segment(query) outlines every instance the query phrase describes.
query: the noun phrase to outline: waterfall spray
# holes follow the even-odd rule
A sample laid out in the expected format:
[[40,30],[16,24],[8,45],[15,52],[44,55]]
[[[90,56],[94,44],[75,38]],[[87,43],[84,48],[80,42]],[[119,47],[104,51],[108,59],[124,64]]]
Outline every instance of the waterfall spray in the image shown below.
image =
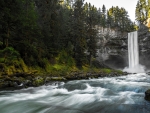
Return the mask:
[[138,33],[139,32],[136,31],[128,33],[128,55],[129,63],[129,67],[124,69],[124,71],[130,72],[134,73],[135,72],[139,73],[137,72],[144,72],[144,66],[140,65],[139,62],[139,55],[138,40]]

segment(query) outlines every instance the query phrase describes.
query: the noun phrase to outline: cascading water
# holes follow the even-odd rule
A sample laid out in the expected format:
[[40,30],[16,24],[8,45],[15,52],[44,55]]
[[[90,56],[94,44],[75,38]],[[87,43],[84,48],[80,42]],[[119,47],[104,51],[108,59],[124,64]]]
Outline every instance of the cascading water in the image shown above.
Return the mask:
[[137,31],[132,32],[128,33],[128,55],[129,63],[129,67],[124,69],[124,71],[135,73],[134,72],[140,73],[138,72],[144,72],[144,66],[143,66],[139,64],[139,56],[138,41],[138,35]]
[[69,81],[65,83],[63,82],[55,82],[54,84],[50,83],[49,85],[38,87],[33,88],[33,87],[25,89],[12,91],[0,91],[0,113],[150,113],[150,102],[144,100],[144,92],[149,88],[150,84],[150,77],[143,73],[144,74],[141,73],[137,74],[131,74],[126,76],[112,77],[108,77],[96,79],[84,80],[79,80]]
[[138,44],[138,40],[137,31],[129,33],[128,34],[128,50],[129,64],[129,68],[133,68],[137,66],[138,64],[139,66],[139,57]]

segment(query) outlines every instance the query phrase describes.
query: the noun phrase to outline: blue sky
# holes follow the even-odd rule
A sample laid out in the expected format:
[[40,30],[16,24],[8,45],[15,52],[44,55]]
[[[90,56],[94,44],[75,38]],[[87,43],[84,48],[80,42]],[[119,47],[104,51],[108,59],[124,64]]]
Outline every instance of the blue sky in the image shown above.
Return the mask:
[[138,0],[85,0],[85,2],[90,2],[90,3],[98,8],[100,7],[101,8],[103,4],[105,5],[107,9],[111,8],[111,6],[117,6],[125,8],[128,12],[129,16],[132,21],[135,21],[135,8]]

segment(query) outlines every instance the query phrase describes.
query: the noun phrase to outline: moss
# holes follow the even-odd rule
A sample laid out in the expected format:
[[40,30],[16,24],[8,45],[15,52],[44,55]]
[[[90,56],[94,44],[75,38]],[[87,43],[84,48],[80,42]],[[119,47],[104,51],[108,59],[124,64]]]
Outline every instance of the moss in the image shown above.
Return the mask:
[[101,69],[101,72],[108,74],[109,74],[113,71],[110,69],[109,69],[103,68],[105,69]]
[[33,85],[35,86],[39,86],[44,84],[44,79],[41,77],[37,77],[37,79],[36,77],[34,81],[33,79]]
[[65,78],[61,77],[51,77],[51,80],[54,81],[60,81],[67,80]]
[[116,73],[117,71],[117,73],[122,75],[123,73],[123,71],[119,70],[115,70]]
[[75,66],[75,62],[74,59],[69,55],[71,54],[68,54],[66,50],[62,50],[58,55],[56,58],[57,65],[58,64],[63,64],[68,66],[71,67]]
[[22,59],[20,59],[20,66],[21,66],[23,71],[26,72],[28,71],[28,68]]
[[[29,67],[24,63],[23,59],[22,59],[17,51],[10,47],[3,50],[1,50],[0,53],[0,75],[12,75],[16,73],[32,73],[34,69],[37,73],[35,74],[41,75],[45,75],[61,77],[63,76],[67,76],[72,72],[76,72],[76,71],[83,74],[90,73],[100,73],[102,72],[107,74],[114,73],[114,72],[118,74],[122,74],[122,71],[113,71],[115,70],[104,68],[106,69],[100,69],[93,66],[91,68],[89,65],[85,64],[82,67],[82,69],[78,69],[75,65],[74,60],[69,54],[64,51],[61,51],[56,58],[53,58],[57,61],[56,62],[55,64],[50,64],[49,60],[45,58],[41,59],[40,58],[42,67],[41,67],[38,65],[37,65],[33,67]],[[35,80],[34,84],[37,85],[42,84],[43,80],[41,79],[35,79]],[[5,54],[6,57],[5,58],[3,54]],[[36,73],[33,73],[34,74]]]

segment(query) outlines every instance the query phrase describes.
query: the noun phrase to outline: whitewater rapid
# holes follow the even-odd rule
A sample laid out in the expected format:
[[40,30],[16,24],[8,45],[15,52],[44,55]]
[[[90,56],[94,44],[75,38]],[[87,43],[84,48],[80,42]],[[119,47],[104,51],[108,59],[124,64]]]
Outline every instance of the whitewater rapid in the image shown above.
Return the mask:
[[0,113],[150,113],[150,102],[145,101],[144,98],[144,92],[148,89],[150,88],[150,75],[148,75],[144,73],[139,73],[141,74],[131,74],[127,76],[117,77],[112,77],[108,78],[108,77],[96,79],[84,80],[79,80],[64,82],[60,82],[50,83],[46,85],[40,87],[23,89],[22,90],[8,91],[0,91]]

